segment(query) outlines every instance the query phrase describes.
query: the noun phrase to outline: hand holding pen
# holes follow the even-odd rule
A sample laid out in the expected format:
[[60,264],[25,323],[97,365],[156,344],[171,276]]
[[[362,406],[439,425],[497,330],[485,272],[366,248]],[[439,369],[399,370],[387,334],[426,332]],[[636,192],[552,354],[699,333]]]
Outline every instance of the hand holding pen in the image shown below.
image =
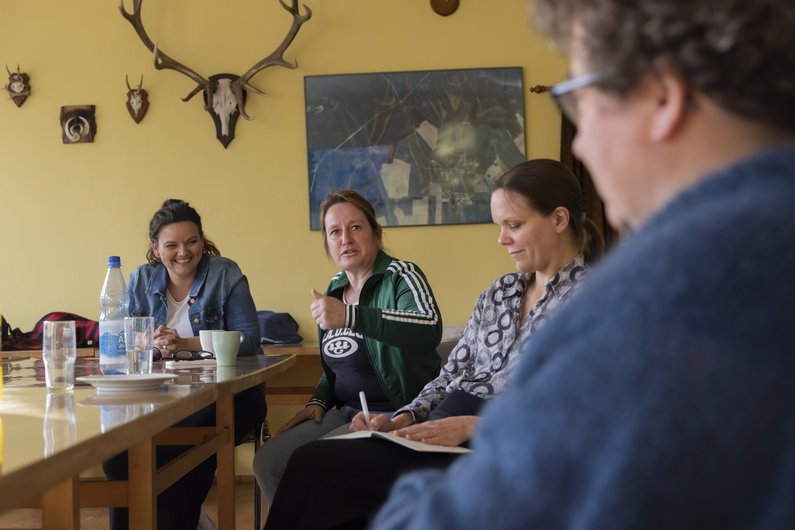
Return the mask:
[[364,391],[360,391],[359,396],[362,409],[362,412],[367,430],[372,430],[372,426],[371,424],[369,411]]
[[408,413],[403,413],[391,418],[388,415],[378,414],[371,415],[363,392],[360,392],[360,399],[362,403],[362,412],[356,414],[352,420],[349,429],[351,432],[366,430],[389,432],[399,428],[405,427],[414,423],[412,414]]

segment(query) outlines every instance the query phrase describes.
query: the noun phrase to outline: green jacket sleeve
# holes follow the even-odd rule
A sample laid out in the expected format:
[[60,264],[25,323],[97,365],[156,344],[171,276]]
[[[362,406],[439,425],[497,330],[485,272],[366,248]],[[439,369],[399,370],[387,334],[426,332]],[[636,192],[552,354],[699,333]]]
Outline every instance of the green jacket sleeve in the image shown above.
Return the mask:
[[389,277],[390,286],[382,286],[377,294],[378,299],[371,305],[346,305],[346,319],[351,329],[380,342],[403,349],[425,351],[435,348],[441,340],[443,324],[435,298],[428,282],[421,270],[415,264],[407,262],[393,262],[397,271]]

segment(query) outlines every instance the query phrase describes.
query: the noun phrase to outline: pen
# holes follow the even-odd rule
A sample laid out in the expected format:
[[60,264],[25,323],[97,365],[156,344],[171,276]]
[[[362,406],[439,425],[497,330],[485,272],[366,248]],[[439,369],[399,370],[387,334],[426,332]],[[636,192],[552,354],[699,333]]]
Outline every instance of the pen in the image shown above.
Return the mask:
[[367,425],[368,430],[371,430],[370,423],[370,417],[366,399],[364,391],[360,391],[359,394],[362,410],[364,416],[366,427]]

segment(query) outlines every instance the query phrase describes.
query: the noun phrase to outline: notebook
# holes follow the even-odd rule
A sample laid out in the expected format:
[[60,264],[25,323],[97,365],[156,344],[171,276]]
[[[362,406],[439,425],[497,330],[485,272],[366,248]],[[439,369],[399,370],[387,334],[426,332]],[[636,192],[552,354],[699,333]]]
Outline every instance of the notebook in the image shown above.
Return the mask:
[[336,436],[323,438],[323,440],[338,440],[355,439],[374,438],[387,440],[413,450],[421,452],[458,453],[462,454],[471,452],[471,449],[455,446],[448,446],[429,444],[400,437],[388,432],[372,431],[358,431]]

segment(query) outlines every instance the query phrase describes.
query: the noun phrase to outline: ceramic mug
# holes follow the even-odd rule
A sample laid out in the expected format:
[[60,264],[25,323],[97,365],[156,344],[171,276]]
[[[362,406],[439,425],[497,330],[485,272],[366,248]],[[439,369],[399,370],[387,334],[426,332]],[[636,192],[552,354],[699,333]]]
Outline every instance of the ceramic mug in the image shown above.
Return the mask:
[[235,366],[237,354],[243,337],[240,331],[212,331],[212,343],[218,366]]
[[212,341],[213,330],[199,330],[200,342],[202,350],[210,352],[214,354],[215,353]]

